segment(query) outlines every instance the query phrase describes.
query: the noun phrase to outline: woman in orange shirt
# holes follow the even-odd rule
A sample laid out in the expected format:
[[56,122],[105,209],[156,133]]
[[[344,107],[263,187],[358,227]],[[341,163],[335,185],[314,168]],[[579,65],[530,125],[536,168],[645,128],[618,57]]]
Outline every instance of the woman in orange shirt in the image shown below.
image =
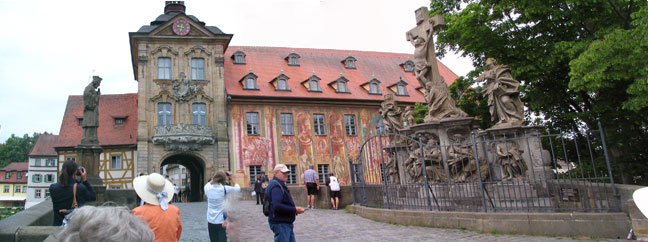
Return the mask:
[[182,226],[178,207],[168,203],[173,197],[174,193],[173,184],[157,173],[138,177],[134,179],[133,186],[137,194],[145,203],[145,204],[132,210],[133,213],[148,223],[149,226],[155,235],[155,242],[177,242],[180,238],[182,230]]

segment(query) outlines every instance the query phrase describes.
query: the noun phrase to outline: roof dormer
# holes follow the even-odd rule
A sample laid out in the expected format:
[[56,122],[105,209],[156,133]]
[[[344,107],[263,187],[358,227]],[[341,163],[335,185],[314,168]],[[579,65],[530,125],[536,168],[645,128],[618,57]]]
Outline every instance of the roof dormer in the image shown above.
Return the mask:
[[407,72],[413,73],[414,69],[414,62],[408,57],[406,61],[400,64],[400,65],[406,73]]
[[294,52],[294,50],[284,58],[288,63],[289,66],[300,66],[299,61],[299,60],[301,57],[300,55]]
[[400,77],[400,80],[397,82],[387,87],[389,89],[393,92],[398,96],[409,96],[406,87],[409,84],[401,79]]
[[244,90],[259,90],[257,83],[257,80],[258,76],[252,72],[252,70],[250,67],[250,71],[241,79],[239,81],[243,87]]
[[284,74],[282,69],[282,73],[270,81],[270,84],[274,86],[276,91],[286,91],[290,92],[291,90],[289,86],[288,85],[288,81],[289,77]]
[[246,63],[245,59],[246,55],[246,53],[240,50],[242,49],[238,48],[237,51],[234,52],[231,57],[234,61],[233,63],[239,65],[245,65]]
[[328,83],[329,86],[336,90],[336,93],[345,93],[349,94],[351,93],[349,88],[348,85],[349,80],[342,75],[342,73],[340,73],[340,77],[337,79]]
[[369,94],[374,95],[382,95],[382,93],[380,89],[380,80],[379,80],[374,76],[371,80],[361,85]]
[[356,69],[356,61],[358,60],[349,53],[349,55],[340,62],[344,65],[344,67],[347,69]]
[[320,78],[313,73],[314,74],[307,79],[301,82],[301,84],[305,86],[309,92],[322,92],[322,90],[320,86],[320,82],[321,78]]

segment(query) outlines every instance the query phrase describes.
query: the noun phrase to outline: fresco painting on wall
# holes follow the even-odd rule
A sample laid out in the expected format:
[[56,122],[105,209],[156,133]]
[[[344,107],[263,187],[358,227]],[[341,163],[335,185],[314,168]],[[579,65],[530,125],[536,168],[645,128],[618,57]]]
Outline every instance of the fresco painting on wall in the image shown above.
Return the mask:
[[311,122],[310,115],[305,112],[299,112],[297,116],[297,125],[299,133],[298,137],[299,141],[299,153],[300,151],[298,170],[300,175],[304,173],[302,172],[308,169],[308,165],[312,163],[313,153],[313,142],[312,135]]

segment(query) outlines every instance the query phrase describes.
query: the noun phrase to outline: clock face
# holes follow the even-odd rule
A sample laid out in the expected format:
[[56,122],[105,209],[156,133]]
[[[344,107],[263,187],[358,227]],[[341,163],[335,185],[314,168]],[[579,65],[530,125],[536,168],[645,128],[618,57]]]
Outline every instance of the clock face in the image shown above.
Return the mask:
[[173,32],[178,35],[183,36],[188,34],[190,30],[190,26],[188,22],[186,20],[182,19],[181,19],[172,24],[172,28]]

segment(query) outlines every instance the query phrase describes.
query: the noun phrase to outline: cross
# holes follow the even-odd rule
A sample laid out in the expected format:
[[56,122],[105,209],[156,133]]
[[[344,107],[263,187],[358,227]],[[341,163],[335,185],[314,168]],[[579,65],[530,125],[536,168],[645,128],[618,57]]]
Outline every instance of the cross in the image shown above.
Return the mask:
[[425,87],[427,82],[444,82],[444,81],[440,74],[438,69],[433,38],[433,34],[434,30],[438,29],[445,24],[442,15],[436,15],[431,18],[430,19],[427,7],[421,7],[415,11],[416,20],[417,26],[406,33],[406,37],[415,47],[414,59],[415,65],[415,71],[424,72],[421,78],[417,77],[421,85]]

